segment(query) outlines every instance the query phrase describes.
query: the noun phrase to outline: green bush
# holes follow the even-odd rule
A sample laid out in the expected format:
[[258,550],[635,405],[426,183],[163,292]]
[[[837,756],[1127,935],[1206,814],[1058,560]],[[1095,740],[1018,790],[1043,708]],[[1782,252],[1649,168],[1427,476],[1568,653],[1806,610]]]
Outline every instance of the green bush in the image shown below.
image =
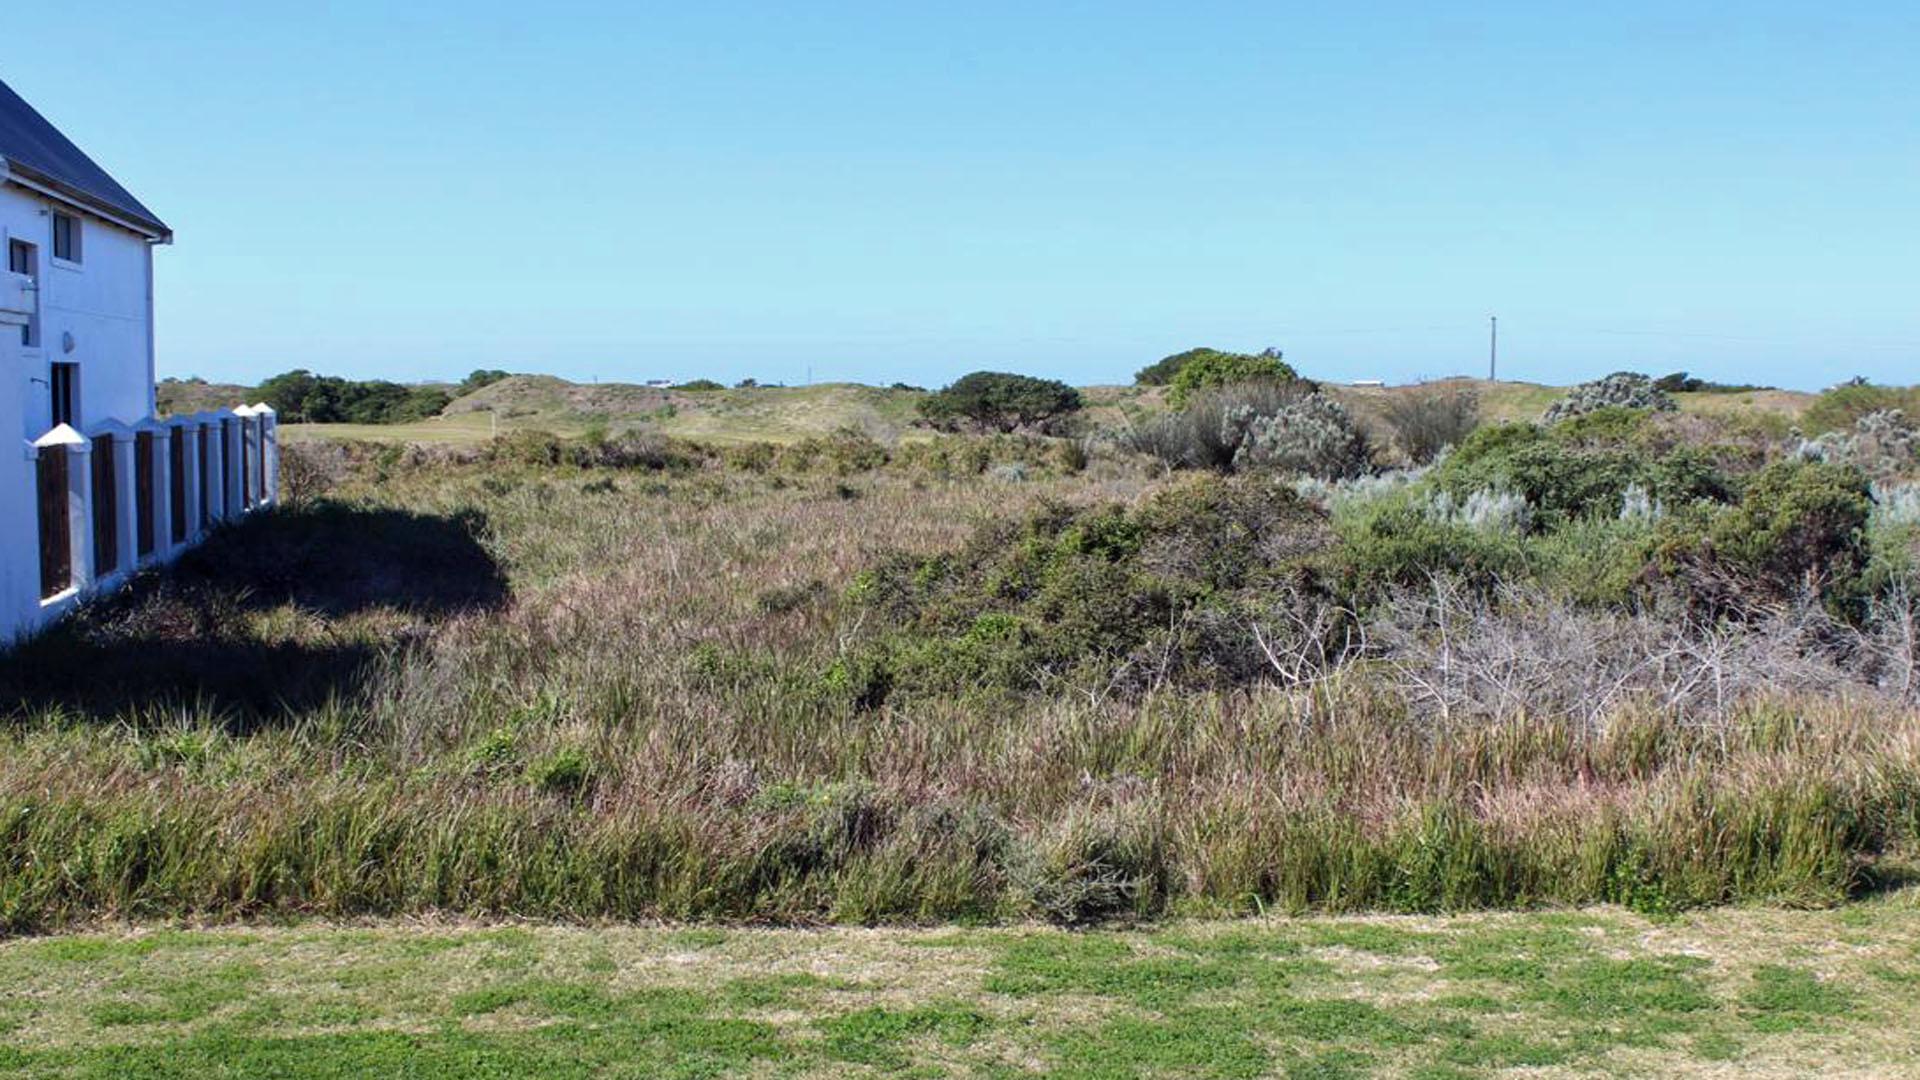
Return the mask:
[[[884,682],[888,692],[956,694],[1026,688],[1047,677],[1071,676],[1085,668],[1109,678],[1116,666],[1150,677],[1203,683],[1243,681],[1257,676],[1265,665],[1245,624],[1274,614],[1273,605],[1309,605],[1321,602],[1309,563],[1333,538],[1323,514],[1284,486],[1252,478],[1199,477],[1168,487],[1137,507],[1049,505],[1020,522],[989,525],[957,552],[942,556],[889,558],[856,582],[853,599],[878,613],[892,631],[865,653],[889,672],[885,680],[863,675],[862,688]],[[836,680],[856,674],[844,660]]]
[[1738,505],[1676,517],[1665,525],[1660,557],[1663,571],[1686,588],[1690,601],[1711,609],[1737,611],[1769,602],[1787,601],[1807,592],[1817,592],[1840,612],[1858,616],[1863,605],[1862,574],[1868,563],[1867,527],[1873,506],[1870,484],[1862,473],[1849,466],[1815,462],[1785,461],[1766,467],[1748,482]]
[[[1169,386],[1184,368],[1195,361],[1208,360],[1221,357],[1243,357],[1249,354],[1232,353],[1208,347],[1198,347],[1165,357],[1135,374],[1135,384],[1142,386]],[[1268,349],[1258,356],[1278,361],[1282,359],[1282,355],[1278,349]]]
[[1894,387],[1877,385],[1861,381],[1843,384],[1824,391],[1802,414],[1800,422],[1804,430],[1810,434],[1853,430],[1861,419],[1872,413],[1903,409],[1908,415],[1920,416],[1920,387]]
[[1207,350],[1182,364],[1170,382],[1169,404],[1176,409],[1182,408],[1199,392],[1243,383],[1260,382],[1289,383],[1298,379],[1297,373],[1276,355],[1248,355]]
[[1044,429],[1081,409],[1083,402],[1079,392],[1065,383],[1016,374],[983,371],[971,373],[917,402],[917,409],[928,423],[944,430],[957,430],[969,426],[984,430],[1008,432],[1024,429]]
[[1622,438],[1644,421],[1623,409],[1599,411],[1552,427],[1520,423],[1494,425],[1477,430],[1433,473],[1433,485],[1460,499],[1488,489],[1523,495],[1533,508],[1536,531],[1549,531],[1575,519],[1620,516],[1628,489],[1637,487],[1662,507],[1675,508],[1698,500],[1729,501],[1735,485],[1699,450],[1685,444],[1656,455],[1622,446]]

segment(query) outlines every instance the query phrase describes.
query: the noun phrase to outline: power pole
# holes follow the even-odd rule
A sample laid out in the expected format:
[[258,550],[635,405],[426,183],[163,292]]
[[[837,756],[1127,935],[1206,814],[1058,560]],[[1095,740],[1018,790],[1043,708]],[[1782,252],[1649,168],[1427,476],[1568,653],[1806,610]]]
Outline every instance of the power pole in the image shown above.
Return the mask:
[[1497,316],[1490,316],[1489,381],[1492,382],[1497,380],[1497,346],[1498,342],[1497,329]]

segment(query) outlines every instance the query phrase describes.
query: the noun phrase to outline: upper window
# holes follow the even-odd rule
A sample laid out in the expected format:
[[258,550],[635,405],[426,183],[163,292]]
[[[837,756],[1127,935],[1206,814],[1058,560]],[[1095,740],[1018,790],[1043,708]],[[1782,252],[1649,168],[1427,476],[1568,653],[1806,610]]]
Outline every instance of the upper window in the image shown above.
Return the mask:
[[55,426],[62,424],[76,425],[78,418],[77,386],[79,373],[77,363],[56,362],[51,364],[49,385],[51,404],[51,424]]
[[[37,277],[35,245],[13,238],[8,244],[8,268],[11,272],[21,274],[33,279]],[[34,347],[37,343],[37,338],[35,321],[31,319],[21,327],[21,344],[26,347]]]
[[55,211],[52,215],[53,233],[53,257],[65,261],[77,263],[82,261],[82,229],[80,220],[75,216]]

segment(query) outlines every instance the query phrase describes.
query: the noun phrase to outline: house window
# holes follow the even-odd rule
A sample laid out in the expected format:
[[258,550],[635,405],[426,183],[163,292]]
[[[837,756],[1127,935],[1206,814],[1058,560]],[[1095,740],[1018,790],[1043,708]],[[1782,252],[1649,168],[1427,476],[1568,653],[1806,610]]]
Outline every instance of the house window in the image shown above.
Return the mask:
[[[11,272],[23,275],[37,281],[35,250],[34,245],[17,239],[8,241],[8,268]],[[25,347],[34,347],[37,343],[37,328],[33,319],[21,327],[21,344]]]
[[78,411],[78,364],[67,362],[57,362],[50,365],[51,427],[63,424],[77,425]]
[[74,263],[82,262],[81,225],[79,219],[69,214],[54,212],[52,216],[53,234],[53,256],[57,259]]

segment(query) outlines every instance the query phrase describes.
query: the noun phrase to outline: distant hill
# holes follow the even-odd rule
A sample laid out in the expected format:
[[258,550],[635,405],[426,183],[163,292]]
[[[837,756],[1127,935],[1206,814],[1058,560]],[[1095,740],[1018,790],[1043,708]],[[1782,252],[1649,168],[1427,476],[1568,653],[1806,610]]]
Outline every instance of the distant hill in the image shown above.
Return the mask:
[[[548,375],[514,375],[454,399],[438,418],[398,425],[290,425],[290,434],[427,442],[475,442],[499,433],[530,429],[572,436],[600,427],[614,434],[643,427],[671,435],[721,442],[764,441],[788,442],[850,428],[886,443],[923,432],[912,425],[922,391],[840,383],[807,386],[685,390],[620,383],[575,383]],[[1493,421],[1533,419],[1566,391],[1565,387],[1455,377],[1437,384],[1470,386],[1480,394],[1483,418]],[[1083,388],[1089,423],[1098,428],[1119,428],[1166,408],[1166,387],[1094,386]],[[1686,412],[1715,413],[1745,410],[1796,420],[1817,395],[1791,391],[1759,390],[1729,393],[1684,393],[1675,395]],[[169,380],[158,387],[162,415],[187,413],[259,400],[255,387]],[[1325,388],[1364,420],[1375,420],[1393,397],[1420,391],[1416,386],[1356,386],[1328,383]]]
[[164,379],[156,385],[157,412],[162,416],[176,416],[255,403],[259,400],[256,388],[234,384],[209,383],[202,380]]

